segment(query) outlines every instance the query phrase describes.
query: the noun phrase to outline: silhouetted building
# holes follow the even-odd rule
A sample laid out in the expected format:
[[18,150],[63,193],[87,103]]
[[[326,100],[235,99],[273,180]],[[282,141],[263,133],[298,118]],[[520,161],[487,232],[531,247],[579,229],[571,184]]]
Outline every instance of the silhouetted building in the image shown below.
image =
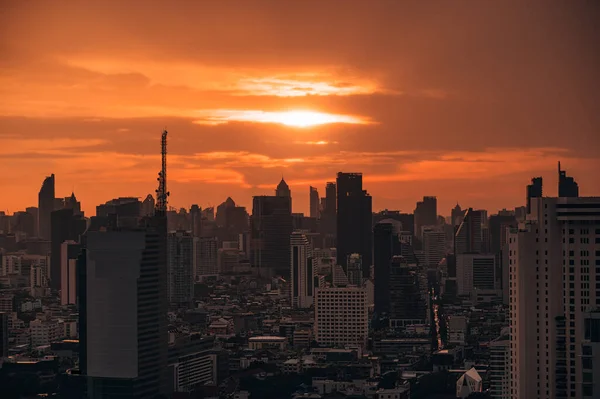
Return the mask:
[[391,261],[389,276],[389,299],[390,303],[389,318],[389,325],[393,328],[416,324],[424,324],[426,317],[426,303],[420,290],[418,273],[415,265],[409,265],[402,256],[394,256]]
[[275,195],[279,197],[285,197],[289,199],[290,205],[290,213],[292,210],[292,202],[291,191],[289,187],[285,181],[282,176],[282,178],[275,191]]
[[310,217],[313,218],[318,219],[319,217],[319,196],[317,188],[310,186],[309,191],[310,213]]
[[323,237],[324,241],[323,247],[336,247],[337,199],[336,184],[332,182],[328,182],[325,189],[326,195],[322,200],[322,209],[320,217],[320,231]]
[[194,280],[199,280],[209,276],[216,276],[220,273],[218,266],[218,241],[216,237],[195,237],[195,244],[196,268],[194,276]]
[[373,214],[373,225],[374,225],[385,220],[393,220],[401,223],[401,225],[399,230],[396,231],[404,231],[409,232],[414,236],[415,221],[414,214],[410,213],[403,213],[399,211],[387,209]]
[[202,230],[202,217],[201,208],[197,204],[193,204],[190,209],[190,224],[192,235],[195,237],[200,237]]
[[46,240],[50,240],[51,232],[51,214],[55,207],[55,177],[53,173],[48,177],[46,177],[39,192],[38,199],[38,232],[40,237]]
[[292,306],[300,308],[310,308],[313,304],[313,299],[315,286],[314,282],[316,273],[315,266],[315,261],[310,243],[305,235],[300,232],[293,232],[290,237],[291,253],[290,271],[291,275],[291,300]]
[[61,255],[60,259],[61,263],[61,280],[60,284],[61,296],[61,305],[77,304],[78,291],[77,282],[77,260],[81,252],[81,246],[78,242],[71,240],[66,240],[61,245]]
[[150,194],[148,194],[144,200],[141,205],[141,215],[144,216],[152,216],[154,215],[155,203],[154,197]]
[[189,306],[192,302],[193,298],[195,261],[194,256],[194,238],[191,233],[183,231],[178,231],[169,233],[167,239],[168,284],[167,290],[168,292],[169,303],[178,306]]
[[542,177],[536,177],[531,179],[531,184],[527,186],[526,199],[527,203],[526,201],[527,213],[530,213],[530,208],[531,198],[539,198],[543,196],[543,181]]
[[16,233],[18,232],[25,233],[28,238],[35,237],[36,226],[35,228],[37,222],[36,217],[34,214],[27,212],[19,211],[21,212],[14,212],[11,223],[11,232]]
[[9,337],[8,324],[8,319],[9,313],[5,312],[0,312],[0,360],[3,358],[8,356],[8,342]]
[[98,231],[87,231],[85,239],[85,247],[78,261],[80,273],[80,362],[82,373],[88,377],[88,398],[153,398],[166,393],[167,377],[167,309],[166,221],[163,212],[162,216],[142,220],[138,228],[120,227],[116,230]]
[[455,207],[452,209],[451,214],[451,223],[453,226],[457,226],[461,224],[462,223],[465,212],[461,208],[459,204],[457,203]]
[[219,227],[225,227],[227,223],[227,218],[226,213],[227,209],[235,207],[235,203],[231,197],[228,197],[224,202],[217,206],[216,215],[216,219],[215,219]]
[[348,256],[346,270],[347,277],[349,284],[357,286],[362,287],[363,276],[362,265],[362,257],[358,254],[351,254]]
[[290,246],[290,236],[292,232],[292,219],[290,198],[286,196],[254,196],[253,201],[253,207],[251,221],[251,263],[257,274],[269,277],[280,275],[285,278],[289,278]]
[[74,210],[69,208],[54,210],[51,214],[51,251],[50,274],[50,287],[55,290],[61,290],[61,284],[62,254],[61,247],[64,242],[70,240],[78,242],[80,235],[84,233],[87,226],[87,222],[83,217],[74,214]]
[[389,281],[391,262],[398,246],[398,238],[391,223],[378,223],[373,227],[374,259],[374,300],[375,312],[380,316],[390,311]]
[[415,225],[414,229],[414,233],[420,240],[422,236],[422,227],[427,226],[432,226],[437,225],[437,201],[436,197],[430,196],[425,196],[422,201],[417,202],[416,207],[414,213],[414,221]]
[[373,262],[372,250],[372,198],[362,186],[362,174],[358,173],[345,173],[339,172],[337,178],[337,260],[338,264],[345,267],[348,255],[355,253],[361,255],[363,263],[363,277],[368,277],[370,268]]
[[561,166],[559,161],[558,166],[559,177],[558,190],[558,197],[579,197],[579,188],[576,182],[573,177],[567,176],[566,171],[561,170]]
[[455,255],[466,253],[479,253],[484,249],[482,229],[483,221],[485,220],[484,211],[469,208],[466,212],[463,220],[456,230],[454,241],[454,249]]

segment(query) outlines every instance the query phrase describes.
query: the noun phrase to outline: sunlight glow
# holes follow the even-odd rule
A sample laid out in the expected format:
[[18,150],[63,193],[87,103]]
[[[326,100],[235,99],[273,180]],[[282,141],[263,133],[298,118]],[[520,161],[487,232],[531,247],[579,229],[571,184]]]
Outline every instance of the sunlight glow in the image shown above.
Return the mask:
[[199,124],[217,125],[235,121],[240,122],[273,123],[287,126],[304,128],[321,125],[337,123],[354,124],[366,124],[370,121],[355,116],[334,114],[312,111],[263,111],[247,110],[243,111],[231,110],[217,110],[206,112],[203,119],[193,122]]

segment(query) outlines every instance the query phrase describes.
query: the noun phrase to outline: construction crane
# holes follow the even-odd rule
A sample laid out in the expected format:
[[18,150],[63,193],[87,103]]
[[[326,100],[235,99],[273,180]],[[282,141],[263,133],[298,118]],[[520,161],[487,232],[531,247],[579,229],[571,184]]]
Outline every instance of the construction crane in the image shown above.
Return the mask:
[[168,133],[166,129],[162,131],[161,142],[161,171],[159,172],[157,180],[159,184],[156,193],[156,202],[155,209],[156,213],[162,215],[166,215],[167,207],[167,198],[170,194],[167,190],[167,135]]

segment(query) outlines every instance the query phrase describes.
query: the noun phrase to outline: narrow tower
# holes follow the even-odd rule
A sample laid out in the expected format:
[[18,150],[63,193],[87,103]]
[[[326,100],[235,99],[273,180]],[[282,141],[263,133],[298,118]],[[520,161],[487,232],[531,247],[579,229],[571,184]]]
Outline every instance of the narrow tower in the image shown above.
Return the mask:
[[161,141],[161,170],[157,179],[159,183],[158,189],[156,191],[156,213],[162,215],[166,215],[167,207],[167,198],[170,194],[167,190],[167,134],[169,133],[165,129],[162,134]]

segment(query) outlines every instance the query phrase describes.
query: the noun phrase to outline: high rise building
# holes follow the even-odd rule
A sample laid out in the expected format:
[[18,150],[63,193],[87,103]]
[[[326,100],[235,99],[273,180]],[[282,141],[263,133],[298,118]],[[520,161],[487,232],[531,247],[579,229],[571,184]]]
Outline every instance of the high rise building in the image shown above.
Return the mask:
[[446,234],[441,227],[423,227],[423,249],[425,257],[425,262],[424,266],[428,268],[437,268],[437,267],[446,254]]
[[500,337],[490,342],[489,348],[490,354],[489,367],[490,397],[493,399],[505,399],[510,398],[510,343],[508,331],[503,330]]
[[292,212],[292,202],[291,191],[289,187],[285,181],[282,176],[282,178],[280,182],[277,186],[275,192],[275,196],[280,197],[284,197],[289,199],[289,204],[290,212]]
[[155,203],[154,197],[150,194],[148,194],[144,200],[141,205],[141,215],[149,217],[154,215]]
[[495,263],[496,259],[493,254],[483,254],[464,253],[456,255],[457,295],[469,295],[473,294],[475,290],[494,290],[496,287],[496,280],[495,276],[496,268]]
[[420,286],[419,276],[416,265],[409,265],[402,256],[394,256],[391,261],[389,279],[389,298],[390,302],[389,319],[390,327],[394,328],[403,327],[407,325],[424,324],[426,319],[427,307],[427,303]]
[[594,379],[586,359],[589,355],[585,338],[586,314],[595,310],[600,303],[600,290],[594,288],[600,283],[600,220],[599,216],[600,198],[587,197],[571,198],[532,198],[528,222],[510,230],[508,247],[509,257],[509,284],[511,331],[511,398],[531,397],[542,398],[589,398],[597,396],[593,386]]
[[306,236],[300,232],[293,232],[290,237],[291,253],[291,268],[290,272],[291,276],[291,300],[292,306],[300,308],[309,308],[313,305],[313,301],[315,286],[315,278],[316,272],[315,268],[316,264],[310,243]]
[[194,286],[194,272],[196,265],[194,246],[194,238],[191,233],[183,231],[178,231],[174,232],[170,232],[167,237],[168,284],[167,288],[169,303],[176,306],[188,306],[193,302]]
[[78,261],[80,273],[80,361],[82,373],[88,377],[88,398],[124,397],[141,398],[153,398],[166,393],[167,349],[168,340],[167,329],[167,310],[166,219],[163,210],[161,215],[142,221],[143,225],[137,228],[123,228],[98,231],[87,231],[85,239],[85,247]]
[[340,288],[317,288],[315,296],[315,319],[314,328],[316,341],[322,346],[336,346],[357,345],[364,348],[368,337],[368,317],[367,292],[365,288],[353,287],[342,287]]
[[310,217],[318,219],[319,217],[319,196],[317,188],[310,186],[309,190],[310,212]]
[[394,227],[391,223],[378,223],[373,227],[374,257],[374,282],[375,286],[374,299],[375,312],[380,316],[389,313],[390,309],[390,291],[389,282],[391,263],[393,257],[396,253],[398,245],[398,239],[395,234]]
[[79,241],[81,235],[85,232],[87,225],[87,221],[80,215],[74,215],[74,209],[66,208],[51,212],[51,248],[50,271],[50,287],[55,290],[60,290],[64,287],[61,286],[62,255],[61,246],[66,241]]
[[363,285],[362,259],[359,254],[349,254],[347,261],[346,272],[349,284],[360,287]]
[[60,271],[61,275],[61,296],[61,305],[77,304],[77,260],[81,251],[81,246],[78,242],[71,240],[65,240],[60,247],[61,253],[60,257],[61,267]]
[[219,275],[217,250],[218,248],[218,241],[216,237],[197,237],[195,240],[196,271],[195,272],[194,280],[200,280],[206,277],[213,276]]
[[[399,232],[402,231],[409,232],[414,235],[414,214],[407,213],[403,213],[399,211],[395,210],[387,210],[387,209],[373,214],[373,225],[381,222],[385,222],[387,223],[393,221],[397,231]],[[399,226],[394,222],[398,222],[401,224]]]
[[461,224],[462,223],[465,211],[463,211],[458,203],[457,203],[455,207],[452,209],[451,214],[451,219],[450,221],[452,226],[457,226]]
[[250,260],[256,274],[266,277],[282,276],[288,280],[290,269],[289,265],[290,255],[290,238],[293,228],[290,198],[285,196],[254,196],[253,201],[253,208],[251,220],[251,253]]
[[465,213],[462,223],[457,228],[455,234],[454,250],[456,255],[463,253],[481,253],[484,248],[484,243],[482,230],[483,224],[486,219],[483,211],[470,208]]
[[433,196],[424,196],[422,201],[418,201],[414,213],[414,220],[415,226],[414,230],[416,235],[420,240],[422,237],[422,228],[426,226],[433,226],[437,225],[437,198]]
[[55,201],[55,177],[53,173],[48,177],[46,177],[39,192],[38,199],[38,230],[40,238],[47,240],[50,240],[51,232],[51,212],[54,211]]
[[531,179],[531,184],[527,186],[526,195],[526,201],[527,213],[530,213],[530,208],[531,198],[539,198],[543,196],[543,181],[542,177],[535,177]]
[[566,171],[561,170],[560,162],[558,162],[559,183],[558,184],[558,197],[579,197],[579,188],[577,183],[573,177],[567,176]]
[[219,227],[225,227],[227,223],[226,209],[230,208],[234,208],[236,205],[232,198],[228,197],[224,202],[217,206],[216,215],[216,219],[215,219]]
[[337,263],[345,268],[348,255],[355,253],[361,255],[363,264],[363,277],[368,277],[370,268],[373,263],[372,230],[372,198],[362,186],[362,174],[358,173],[344,173],[340,172],[337,176]]
[[0,364],[2,359],[8,356],[8,340],[9,336],[8,325],[8,320],[9,314],[6,312],[0,312]]
[[193,204],[190,209],[190,222],[191,232],[194,237],[200,237],[202,230],[202,219],[201,208],[197,204]]

